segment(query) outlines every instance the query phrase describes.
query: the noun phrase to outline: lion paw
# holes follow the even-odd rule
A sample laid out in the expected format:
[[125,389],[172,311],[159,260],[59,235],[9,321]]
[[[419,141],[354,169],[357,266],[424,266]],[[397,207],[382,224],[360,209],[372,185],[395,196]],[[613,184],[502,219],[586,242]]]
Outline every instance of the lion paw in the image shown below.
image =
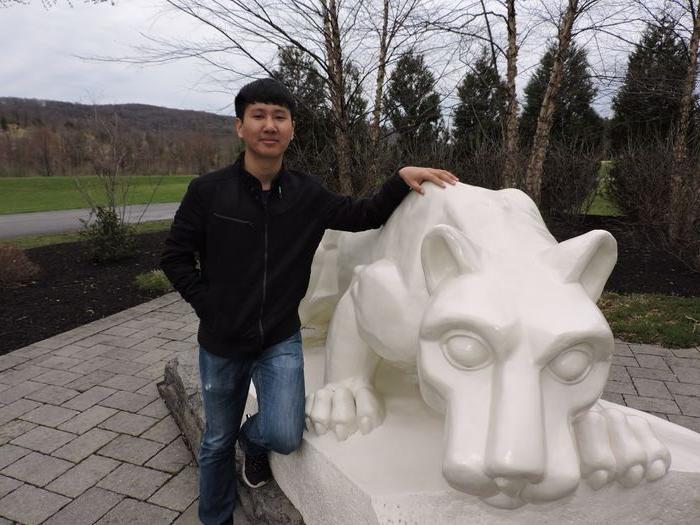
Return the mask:
[[328,430],[333,430],[338,440],[343,441],[359,429],[362,434],[367,434],[382,423],[384,416],[382,405],[373,387],[368,382],[351,379],[336,383],[329,383],[316,392],[307,396],[305,410],[307,429],[323,436]]
[[653,481],[664,476],[670,467],[671,459],[669,449],[658,440],[646,419],[639,416],[627,416],[622,411],[614,409],[597,409],[593,408],[580,416],[574,422],[574,430],[578,445],[582,476],[592,488],[596,490],[615,480],[625,487],[636,487],[643,479]]

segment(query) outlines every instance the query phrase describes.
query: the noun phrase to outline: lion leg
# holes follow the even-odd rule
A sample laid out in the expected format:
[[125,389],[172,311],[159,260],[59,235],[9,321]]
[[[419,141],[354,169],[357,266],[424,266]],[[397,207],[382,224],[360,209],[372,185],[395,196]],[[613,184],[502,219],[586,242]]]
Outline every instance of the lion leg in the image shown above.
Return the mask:
[[371,382],[380,359],[358,333],[352,295],[347,291],[339,302],[330,325],[326,346],[327,350],[325,384],[323,388],[306,397],[306,420],[307,428],[319,434],[325,434],[330,428],[339,440],[344,440],[359,428],[362,433],[367,433],[382,423],[384,415],[382,404]]

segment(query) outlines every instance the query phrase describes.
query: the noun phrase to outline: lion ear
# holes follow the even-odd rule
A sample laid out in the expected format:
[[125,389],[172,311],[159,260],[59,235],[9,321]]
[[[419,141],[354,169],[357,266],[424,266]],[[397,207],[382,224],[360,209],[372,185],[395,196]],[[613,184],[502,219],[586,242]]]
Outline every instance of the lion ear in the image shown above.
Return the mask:
[[609,232],[602,230],[593,230],[583,235],[567,240],[548,249],[542,255],[544,262],[560,274],[564,282],[570,283],[579,282],[591,299],[595,302],[600,298],[605,284],[617,260],[617,242]]
[[478,271],[481,267],[481,249],[473,243],[461,232],[450,226],[442,224],[436,226],[424,237],[421,248],[421,260],[428,291],[430,295],[446,280],[467,273]]

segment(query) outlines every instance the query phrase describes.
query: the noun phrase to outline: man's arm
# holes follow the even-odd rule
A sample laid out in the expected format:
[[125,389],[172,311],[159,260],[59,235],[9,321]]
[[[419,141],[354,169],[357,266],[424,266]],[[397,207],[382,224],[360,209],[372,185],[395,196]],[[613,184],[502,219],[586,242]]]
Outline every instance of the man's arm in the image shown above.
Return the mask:
[[423,190],[420,185],[425,181],[429,181],[444,188],[445,182],[455,184],[458,180],[456,176],[444,170],[409,166],[402,168],[385,182],[376,194],[368,198],[356,198],[338,194],[324,188],[324,203],[322,211],[326,228],[347,231],[360,231],[378,228],[384,224],[406,195],[413,190],[423,195]]
[[174,287],[187,302],[191,304],[201,319],[206,307],[206,285],[202,282],[200,273],[196,267],[194,252],[201,252],[204,246],[205,232],[205,209],[198,194],[194,178],[189,185],[175,216],[160,259],[160,266]]

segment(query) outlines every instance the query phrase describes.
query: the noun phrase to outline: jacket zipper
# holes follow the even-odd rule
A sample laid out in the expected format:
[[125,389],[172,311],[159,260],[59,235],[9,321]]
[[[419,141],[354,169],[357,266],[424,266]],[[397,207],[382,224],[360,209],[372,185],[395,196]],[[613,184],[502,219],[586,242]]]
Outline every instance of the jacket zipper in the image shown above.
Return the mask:
[[250,221],[245,220],[227,216],[214,212],[213,215],[220,218],[248,225],[252,227],[253,225],[254,224]]
[[259,329],[261,341],[261,346],[264,345],[264,330],[262,321],[263,319],[264,304],[266,296],[267,265],[268,255],[268,215],[267,204],[263,202],[264,212],[264,259],[263,274],[262,297],[259,321]]

